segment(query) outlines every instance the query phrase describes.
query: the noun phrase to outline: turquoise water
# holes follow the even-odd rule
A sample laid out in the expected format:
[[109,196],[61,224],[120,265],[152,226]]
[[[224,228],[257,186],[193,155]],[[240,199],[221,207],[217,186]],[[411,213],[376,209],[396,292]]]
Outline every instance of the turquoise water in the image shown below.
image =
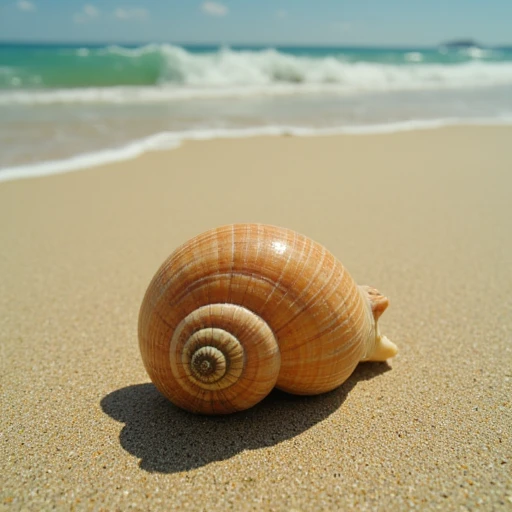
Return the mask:
[[83,166],[132,155],[151,149],[176,146],[183,139],[285,133],[308,134],[320,133],[389,131],[447,124],[483,122],[509,123],[512,118],[512,48],[389,48],[214,46],[182,46],[167,44],[150,44],[138,46],[100,45],[26,45],[0,44],[0,180],[8,174],[24,173],[26,168],[61,168]]

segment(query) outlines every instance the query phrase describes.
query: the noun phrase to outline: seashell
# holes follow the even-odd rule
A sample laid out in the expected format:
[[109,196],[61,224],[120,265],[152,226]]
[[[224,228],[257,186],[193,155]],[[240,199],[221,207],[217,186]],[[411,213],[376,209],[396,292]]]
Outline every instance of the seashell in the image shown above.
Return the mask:
[[360,361],[383,361],[397,353],[397,347],[379,332],[377,320],[388,305],[388,299],[371,287],[357,285],[342,264],[323,246],[292,230],[261,224],[236,224],[217,228],[196,236],[177,249],[162,265],[150,283],[142,303],[139,318],[139,344],[144,365],[155,386],[177,406],[196,413],[225,414],[250,408],[264,398],[275,386],[289,393],[311,395],[327,392],[337,387],[347,379]]

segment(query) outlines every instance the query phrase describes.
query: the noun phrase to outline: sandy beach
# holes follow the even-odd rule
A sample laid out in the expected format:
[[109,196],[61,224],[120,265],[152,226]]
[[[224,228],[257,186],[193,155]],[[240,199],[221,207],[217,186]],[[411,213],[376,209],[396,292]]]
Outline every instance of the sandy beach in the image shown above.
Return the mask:
[[[133,160],[65,174],[0,183],[0,331],[2,376],[0,501],[2,510],[386,510],[510,510],[512,506],[512,236],[512,127],[473,126],[388,134],[311,137],[274,137],[188,142],[176,150],[152,152]],[[341,260],[358,283],[373,285],[389,297],[390,306],[380,321],[381,331],[399,346],[399,355],[388,363],[363,363],[340,389],[315,397],[295,397],[276,391],[251,410],[226,417],[194,416],[173,406],[152,386],[141,362],[137,338],[137,316],[144,292],[157,268],[171,252],[189,238],[212,227],[233,222],[263,222],[292,228],[322,243]]]

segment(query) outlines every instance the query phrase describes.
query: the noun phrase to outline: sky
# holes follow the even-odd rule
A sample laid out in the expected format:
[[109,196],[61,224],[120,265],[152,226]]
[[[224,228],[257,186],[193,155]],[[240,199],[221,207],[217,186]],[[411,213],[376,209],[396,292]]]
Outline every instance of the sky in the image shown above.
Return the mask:
[[7,41],[99,43],[106,42],[128,43],[167,42],[175,43],[262,44],[427,46],[454,39],[471,38],[485,45],[512,44],[512,0],[222,0],[216,1],[182,0],[35,0],[0,0],[0,40]]

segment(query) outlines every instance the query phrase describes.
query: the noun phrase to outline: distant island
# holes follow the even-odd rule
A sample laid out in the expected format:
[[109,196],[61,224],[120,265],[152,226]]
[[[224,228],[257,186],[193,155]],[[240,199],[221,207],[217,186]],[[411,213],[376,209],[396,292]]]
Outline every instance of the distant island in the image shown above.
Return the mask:
[[475,41],[470,39],[462,39],[458,40],[455,40],[446,42],[439,45],[440,47],[449,48],[457,48],[455,49],[464,48],[482,48],[482,45],[481,45]]

